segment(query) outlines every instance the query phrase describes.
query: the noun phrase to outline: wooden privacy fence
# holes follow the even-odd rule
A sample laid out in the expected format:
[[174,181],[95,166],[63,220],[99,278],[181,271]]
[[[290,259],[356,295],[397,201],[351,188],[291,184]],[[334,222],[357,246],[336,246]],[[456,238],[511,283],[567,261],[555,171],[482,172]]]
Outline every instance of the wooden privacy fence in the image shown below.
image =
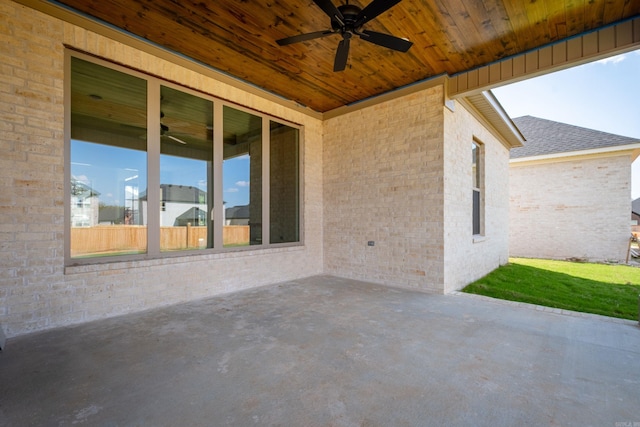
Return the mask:
[[[71,257],[93,254],[104,254],[122,252],[145,252],[147,248],[147,226],[120,225],[106,225],[93,227],[71,227]],[[160,232],[160,240],[161,250],[182,250],[207,247],[207,227],[201,226],[189,226],[161,227]],[[250,235],[248,226],[223,226],[223,245],[228,246],[238,246],[248,244]]]
[[138,252],[142,252],[146,251],[147,234],[147,228],[144,226],[118,225],[108,226],[85,227],[71,227],[71,240],[70,245],[72,257],[90,254],[105,254],[113,252],[123,252],[127,251]]
[[240,246],[241,245],[248,245],[250,240],[250,225],[233,225],[229,226],[223,226],[223,243],[225,246],[230,245]]

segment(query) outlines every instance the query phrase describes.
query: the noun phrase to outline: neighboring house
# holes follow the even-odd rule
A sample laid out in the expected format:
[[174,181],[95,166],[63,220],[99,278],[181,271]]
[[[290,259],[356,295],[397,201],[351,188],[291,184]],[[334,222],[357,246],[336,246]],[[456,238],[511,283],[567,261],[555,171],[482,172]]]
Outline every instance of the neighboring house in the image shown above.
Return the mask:
[[187,186],[167,184],[161,184],[161,201],[160,226],[185,226],[189,223],[194,226],[206,225],[207,217],[206,211],[207,201],[207,193],[201,189],[191,186]]
[[108,225],[123,224],[125,223],[126,213],[125,207],[123,206],[105,205],[107,206],[100,206],[99,213],[99,223],[102,225]]
[[[168,184],[160,184],[160,201],[160,226],[168,227],[173,226],[185,226],[189,223],[193,226],[198,226],[205,225],[207,221],[207,193],[200,189],[192,186],[188,186]],[[140,196],[141,211],[146,223],[147,210],[148,204],[148,196],[146,192]]]
[[187,210],[175,218],[173,226],[185,226],[189,225],[196,226],[202,226],[206,224],[207,216],[206,210],[199,207],[192,207]]
[[637,235],[640,234],[640,198],[636,198],[632,203],[632,213],[631,217],[632,223],[631,231]]
[[631,164],[640,152],[640,140],[528,116],[513,119],[526,139],[524,146],[511,151],[509,184],[510,200],[509,234],[510,256],[516,256],[564,259],[577,258],[597,261],[625,259],[629,236],[629,203],[631,191]]
[[225,209],[225,225],[249,225],[250,219],[250,209],[249,205],[243,205],[239,206],[236,206]]
[[72,177],[70,188],[70,220],[73,227],[88,227],[97,225],[99,221],[99,199],[100,193],[96,191],[88,185]]

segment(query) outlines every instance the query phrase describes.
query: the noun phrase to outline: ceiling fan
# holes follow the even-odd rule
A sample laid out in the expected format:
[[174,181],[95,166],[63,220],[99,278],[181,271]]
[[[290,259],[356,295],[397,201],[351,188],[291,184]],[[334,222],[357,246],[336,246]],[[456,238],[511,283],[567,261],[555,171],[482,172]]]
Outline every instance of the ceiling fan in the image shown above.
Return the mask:
[[[161,122],[160,123],[160,135],[161,139],[167,138],[172,140],[183,145],[187,145],[186,141],[176,136],[172,132],[171,134],[169,126]],[[148,134],[145,129],[138,126],[131,125],[125,124],[121,124],[120,126],[129,128],[133,128],[139,130],[145,130],[144,133],[139,134],[139,138],[146,140],[148,138]],[[161,110],[160,116],[161,120],[166,116],[164,114]],[[146,117],[146,114],[141,116]]]
[[382,33],[363,29],[364,24],[380,15],[402,0],[374,0],[363,9],[355,5],[349,4],[347,0],[346,4],[337,7],[329,0],[312,0],[331,18],[331,29],[303,34],[285,38],[275,41],[278,45],[283,46],[324,37],[334,34],[339,34],[343,37],[338,46],[334,62],[334,71],[343,71],[346,67],[349,51],[351,38],[355,35],[368,42],[402,52],[407,52],[413,43],[405,39]]
[[[166,125],[161,122],[160,125],[161,130],[160,135],[161,133],[161,138],[164,137],[168,138],[174,141],[187,146],[187,142],[169,133],[169,126]],[[161,110],[161,120],[165,116],[163,112]]]

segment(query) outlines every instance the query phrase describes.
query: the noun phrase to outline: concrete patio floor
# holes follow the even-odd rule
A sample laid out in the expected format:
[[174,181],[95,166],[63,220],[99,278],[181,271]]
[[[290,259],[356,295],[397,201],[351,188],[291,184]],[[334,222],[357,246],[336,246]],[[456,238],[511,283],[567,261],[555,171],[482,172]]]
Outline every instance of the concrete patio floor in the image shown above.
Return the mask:
[[615,322],[600,318],[565,315],[464,295],[431,295],[327,276],[319,276],[174,306],[10,339],[0,357],[0,425],[13,426],[85,425],[98,426],[461,426],[605,426],[640,425],[640,328],[633,322]]

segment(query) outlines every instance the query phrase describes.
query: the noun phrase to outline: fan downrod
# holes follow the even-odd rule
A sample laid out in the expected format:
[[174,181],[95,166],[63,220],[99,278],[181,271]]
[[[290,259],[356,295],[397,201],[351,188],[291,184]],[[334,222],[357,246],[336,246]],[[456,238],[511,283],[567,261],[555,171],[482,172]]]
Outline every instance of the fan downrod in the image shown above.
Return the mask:
[[[347,3],[347,4],[336,7],[341,13],[344,20],[340,20],[340,17],[336,15],[331,20],[331,25],[333,30],[342,34],[343,38],[351,38],[353,34],[358,34],[362,28],[362,23],[357,28],[356,25],[358,22],[358,17],[362,9],[355,5],[351,5]],[[345,34],[350,34],[346,37]]]

